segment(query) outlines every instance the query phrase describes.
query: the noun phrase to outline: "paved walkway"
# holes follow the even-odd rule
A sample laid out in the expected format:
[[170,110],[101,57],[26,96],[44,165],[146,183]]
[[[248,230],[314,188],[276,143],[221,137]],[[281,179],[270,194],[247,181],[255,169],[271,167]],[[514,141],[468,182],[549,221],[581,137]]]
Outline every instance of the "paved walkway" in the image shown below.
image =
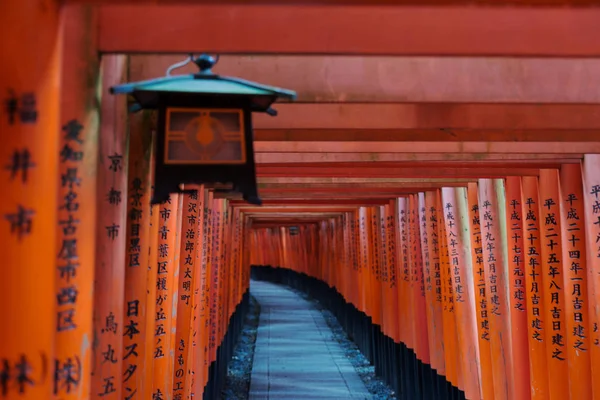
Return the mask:
[[332,340],[332,334],[320,312],[308,302],[284,287],[266,282],[251,281],[251,293],[261,305],[261,312],[251,378],[250,399],[347,399],[351,398],[370,399],[372,398],[338,343]]

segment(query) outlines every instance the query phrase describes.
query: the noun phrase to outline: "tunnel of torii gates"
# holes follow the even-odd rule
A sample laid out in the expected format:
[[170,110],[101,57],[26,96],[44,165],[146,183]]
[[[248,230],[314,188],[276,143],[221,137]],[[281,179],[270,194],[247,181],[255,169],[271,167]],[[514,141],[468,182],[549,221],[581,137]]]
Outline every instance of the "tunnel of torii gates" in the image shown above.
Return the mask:
[[[496,2],[439,1],[331,0],[295,2],[163,1],[6,0],[0,3],[1,182],[0,239],[2,253],[0,355],[0,399],[161,399],[216,398],[248,301],[250,266],[260,275],[322,283],[371,336],[372,361],[379,366],[388,353],[380,344],[403,349],[393,368],[402,398],[424,398],[431,379],[448,385],[429,398],[464,396],[469,399],[600,399],[600,140],[600,9],[591,1],[514,1],[496,8]],[[110,85],[160,76],[189,52],[221,54],[215,72],[294,89],[299,101],[276,105],[279,116],[254,115],[255,155],[262,206],[250,206],[237,197],[204,186],[186,195],[173,195],[168,203],[150,207],[153,117],[148,111],[128,115],[125,96],[108,95]]]

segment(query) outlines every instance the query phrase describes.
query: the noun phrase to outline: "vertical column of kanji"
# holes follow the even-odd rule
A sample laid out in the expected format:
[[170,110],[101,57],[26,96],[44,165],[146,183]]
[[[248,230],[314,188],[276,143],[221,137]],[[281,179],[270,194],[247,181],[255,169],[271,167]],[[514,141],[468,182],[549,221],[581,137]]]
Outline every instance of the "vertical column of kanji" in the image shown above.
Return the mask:
[[361,266],[360,283],[361,303],[359,309],[366,314],[368,313],[368,276],[368,270],[369,266],[367,252],[368,254],[368,242],[366,234],[366,207],[359,207],[359,237]]
[[[75,329],[79,321],[71,318],[67,310],[64,320],[57,322],[57,311],[75,309],[68,305],[57,310],[56,263],[57,202],[58,188],[56,177],[59,173],[59,144],[60,64],[61,52],[58,1],[4,1],[0,3],[0,60],[0,90],[3,96],[0,120],[0,164],[0,183],[3,192],[0,201],[0,240],[2,251],[2,277],[0,287],[0,302],[3,306],[2,327],[0,331],[0,397],[10,399],[52,399],[55,332]],[[72,367],[63,358],[61,367],[71,368],[74,374],[80,370],[77,360],[71,359]],[[80,379],[75,374],[70,379]]]
[[176,384],[172,378],[174,375],[176,367],[176,350],[180,344],[176,341],[177,329],[179,293],[179,278],[183,271],[183,267],[185,262],[180,251],[183,239],[182,230],[184,214],[184,194],[178,195],[177,210],[177,223],[175,231],[176,234],[173,260],[174,259],[173,267],[174,267],[172,288],[169,295],[171,312],[170,333],[171,331],[170,346],[167,356],[170,357],[167,374],[171,377],[171,391]]
[[169,354],[172,347],[171,343],[173,315],[173,297],[175,282],[175,271],[177,267],[176,250],[177,237],[179,194],[172,194],[165,203],[160,205],[158,209],[159,222],[158,227],[156,298],[154,318],[155,323],[154,334],[154,362],[153,389],[152,393],[153,399],[167,399],[172,391],[173,384],[171,372],[172,368],[173,356]]
[[[102,83],[101,118],[98,160],[97,185],[98,206],[97,217],[96,262],[94,296],[94,327],[92,383],[92,398],[113,399],[120,399],[122,391],[123,315],[126,251],[126,221],[127,203],[122,200],[127,198],[127,163],[128,145],[126,100],[124,96],[112,96],[108,94],[109,87],[126,81],[127,67],[127,60],[125,56],[104,56],[101,61]],[[64,179],[75,178],[73,170]]]
[[446,232],[446,239],[449,247],[450,275],[453,287],[457,328],[458,342],[461,354],[460,360],[464,378],[464,389],[468,399],[482,399],[480,380],[479,353],[476,339],[477,335],[477,324],[476,320],[473,282],[473,271],[470,244],[470,230],[469,226],[466,188],[442,188],[442,200],[445,208],[444,217]]
[[60,122],[61,130],[59,156],[59,178],[57,244],[58,255],[56,263],[57,285],[56,301],[58,314],[58,322],[55,346],[56,356],[54,363],[54,396],[63,399],[77,399],[89,396],[90,384],[94,269],[96,237],[96,181],[98,126],[99,112],[96,96],[97,86],[99,82],[99,60],[95,45],[96,41],[95,30],[89,28],[95,26],[94,12],[88,7],[78,6],[64,6],[61,11],[63,58],[61,73],[62,81]]
[[478,201],[478,188],[477,183],[469,183],[467,189],[471,239],[471,259],[473,267],[473,279],[475,307],[477,323],[478,342],[479,352],[479,365],[481,381],[481,391],[483,399],[494,399],[494,388],[491,355],[489,316],[488,302],[486,294],[486,278],[484,264],[483,247],[481,237],[481,228]]
[[549,330],[550,326],[545,317],[545,291],[541,276],[542,272],[540,242],[540,227],[539,222],[540,212],[539,205],[538,177],[522,177],[521,186],[521,202],[524,231],[523,235],[524,241],[525,257],[526,305],[528,320],[529,350],[531,399],[548,399],[548,373],[546,355],[546,340],[544,336],[544,330]]
[[[222,261],[224,241],[223,242],[224,220],[224,203],[222,199],[215,199],[216,206],[214,240],[214,250],[213,255],[214,257],[215,271],[217,278],[217,288],[216,292],[218,300],[217,301],[217,319],[216,342],[215,351],[221,346],[223,334],[224,312],[224,293],[225,277],[224,273],[225,269]],[[280,261],[283,258],[279,257]]]
[[210,338],[209,343],[210,363],[215,362],[218,345],[219,309],[219,282],[218,259],[218,233],[219,233],[217,220],[218,218],[218,202],[211,197],[211,217],[209,222],[211,225],[211,233],[209,245],[210,247],[210,266],[211,270],[210,274],[211,282],[211,295],[210,312],[211,316],[210,321]]
[[386,306],[390,308],[390,312],[392,315],[391,322],[392,326],[390,327],[393,340],[399,343],[398,328],[399,324],[398,317],[398,272],[396,246],[395,231],[395,220],[396,200],[391,200],[387,207],[386,227],[388,263],[389,263],[389,284],[391,296],[390,301]]
[[359,275],[360,271],[359,248],[357,231],[359,223],[357,216],[358,214],[358,210],[354,211],[349,214],[350,222],[350,234],[352,250],[352,258],[353,278],[351,288],[351,294],[352,304],[360,310],[360,286]]
[[592,399],[592,383],[589,332],[588,293],[587,267],[585,249],[585,216],[583,198],[583,188],[581,168],[580,164],[566,164],[561,167],[560,178],[560,206],[562,231],[563,277],[565,288],[564,293],[565,297],[566,337],[568,361],[570,399]]
[[178,287],[176,330],[175,347],[175,363],[173,379],[173,399],[183,399],[186,380],[186,371],[188,367],[188,348],[190,344],[190,333],[192,326],[192,309],[193,285],[196,266],[196,238],[198,226],[198,217],[199,199],[198,191],[186,185],[186,189],[192,191],[183,195],[182,214],[182,225],[179,258],[180,266]]
[[192,321],[190,335],[190,344],[188,347],[188,367],[186,373],[186,378],[184,394],[184,399],[188,399],[196,395],[196,387],[197,383],[201,378],[202,353],[201,340],[203,333],[204,313],[203,294],[206,283],[206,272],[203,266],[203,248],[202,243],[203,239],[205,191],[204,186],[200,186],[197,194],[198,198],[196,207],[198,213],[196,225],[193,230],[189,230],[184,233],[186,242],[193,241],[194,245],[194,258],[195,256],[192,286],[193,287],[192,302]]
[[563,286],[562,260],[560,210],[559,202],[558,171],[545,169],[540,171],[539,184],[539,200],[541,230],[542,282],[548,295],[545,299],[546,307],[545,314],[547,325],[545,336],[547,343],[546,353],[549,378],[549,399],[564,399],[569,397],[568,371],[566,346],[565,300]]
[[432,367],[441,375],[445,375],[444,344],[443,319],[442,290],[442,285],[440,261],[438,227],[438,213],[436,205],[436,197],[435,192],[426,192],[424,195],[424,213],[425,221],[423,221],[427,237],[427,256],[430,266],[432,299],[430,303],[432,320],[429,332],[431,357]]
[[413,241],[412,252],[414,259],[415,291],[415,300],[414,313],[416,329],[415,330],[415,337],[418,341],[419,359],[426,364],[430,364],[430,355],[427,328],[427,321],[424,272],[420,238],[421,238],[419,218],[419,212],[418,195],[411,195],[411,215],[412,221],[411,228],[413,232],[412,239]]
[[[212,192],[205,190],[204,197],[203,214],[202,249],[202,270],[205,274],[205,287],[202,293],[202,299],[204,310],[204,318],[202,327],[201,346],[202,359],[201,370],[201,377],[195,390],[195,394],[202,393],[208,380],[209,367],[211,362],[210,355],[211,335],[212,323],[214,314],[212,308],[212,276],[210,254],[211,254],[212,234]],[[260,241],[258,233],[256,233],[258,247],[262,256],[263,251],[262,246],[265,246]],[[260,265],[265,265],[263,257]]]
[[408,313],[409,309],[409,289],[410,277],[408,251],[407,211],[408,207],[406,198],[398,198],[398,245],[400,257],[400,275],[399,282],[400,292],[398,297],[399,305],[399,327],[400,339],[408,348],[412,348],[410,330],[410,321]]
[[421,191],[418,195],[418,216],[422,261],[424,278],[425,300],[426,307],[425,311],[427,326],[427,333],[428,345],[430,349],[430,360],[432,368],[437,369],[437,355],[435,352],[435,338],[436,330],[434,326],[434,308],[435,304],[433,288],[433,284],[434,278],[432,274],[430,251],[430,241],[427,228],[427,216],[425,202],[425,193]]
[[414,212],[414,205],[413,196],[407,197],[406,222],[406,246],[408,266],[407,301],[407,312],[409,324],[408,331],[410,339],[410,343],[409,347],[412,348],[419,359],[419,339],[417,329],[417,322],[415,318],[416,314],[417,280],[416,268],[415,249]]
[[523,226],[521,200],[521,177],[507,177],[505,181],[506,189],[506,218],[508,226],[507,237],[508,245],[509,289],[511,294],[509,298],[511,322],[513,363],[515,367],[511,369],[511,378],[514,383],[511,398],[515,398],[527,400],[531,397],[530,382],[530,368],[529,363],[526,300],[525,295],[526,289],[523,232]]
[[[150,227],[151,165],[152,143],[150,112],[130,115],[130,143],[128,183],[129,187],[127,204],[127,227],[126,234],[127,238],[124,305],[123,364],[123,399],[142,399],[145,392],[145,385],[152,383],[146,379],[145,370],[147,366],[144,361],[146,337],[150,337],[145,325],[148,317],[147,306],[148,302],[147,293],[150,240]],[[116,197],[113,201],[120,203],[122,198]]]
[[[591,370],[592,376],[599,376],[600,372],[600,256],[600,154],[586,154],[583,163],[583,196],[585,211],[584,215],[585,221],[585,250],[587,269],[588,289],[589,329],[587,333],[590,342]],[[592,388],[594,399],[600,399],[600,379],[592,379]]]
[[[144,390],[142,398],[151,398],[153,391],[155,348],[155,341],[154,337],[155,333],[156,323],[155,319],[158,296],[157,297],[158,283],[158,243],[160,222],[159,221],[159,205],[152,205],[150,208],[150,223],[148,245],[147,251],[148,255],[147,269],[148,269],[146,286],[147,290],[146,295],[146,317],[143,325],[147,333],[144,344],[144,377],[145,381],[143,386]],[[126,355],[128,351],[136,351],[137,349],[133,346],[129,348],[125,347]]]
[[385,223],[386,213],[385,206],[379,206],[379,214],[378,231],[380,250],[381,292],[381,310],[383,317],[382,325],[384,329],[384,334],[391,338],[390,323],[391,323],[390,319],[391,315],[389,307],[386,306],[390,301],[389,275],[387,249],[387,239],[385,233],[386,226]]
[[373,270],[372,268],[373,278],[371,282],[372,288],[372,300],[373,322],[383,328],[382,307],[382,276],[381,253],[381,242],[379,227],[379,207],[371,207],[370,210],[371,219],[370,232],[370,245]]
[[486,282],[487,303],[490,323],[490,338],[495,399],[508,399],[512,389],[512,382],[509,378],[511,373],[512,361],[510,321],[508,293],[508,266],[506,258],[507,253],[504,185],[502,180],[479,179],[479,210],[481,218],[482,239]]
[[442,284],[443,308],[444,355],[445,359],[446,375],[448,381],[455,386],[461,388],[463,387],[463,382],[459,359],[460,350],[458,342],[455,310],[454,293],[450,266],[449,249],[443,216],[444,210],[440,193],[436,191],[436,208],[438,211],[438,234],[440,245],[440,261]]

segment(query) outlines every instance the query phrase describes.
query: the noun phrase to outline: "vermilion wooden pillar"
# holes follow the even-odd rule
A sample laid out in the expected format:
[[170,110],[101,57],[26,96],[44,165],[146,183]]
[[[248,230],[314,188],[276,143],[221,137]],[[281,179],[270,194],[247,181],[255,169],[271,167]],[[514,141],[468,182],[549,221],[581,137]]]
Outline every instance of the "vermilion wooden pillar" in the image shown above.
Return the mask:
[[146,378],[146,370],[151,367],[145,362],[146,342],[153,337],[153,329],[148,330],[147,319],[153,317],[148,312],[148,298],[149,252],[151,244],[150,228],[151,172],[151,160],[153,148],[151,113],[146,111],[142,113],[130,114],[130,142],[128,184],[128,197],[122,201],[127,203],[126,258],[124,307],[123,358],[123,399],[143,399],[151,387],[151,381]]
[[172,194],[167,202],[158,206],[158,217],[159,221],[158,228],[156,299],[154,318],[155,322],[154,337],[154,378],[152,396],[160,398],[168,398],[172,392],[173,385],[172,374],[173,356],[170,351],[172,347],[173,311],[175,276],[175,271],[178,267],[177,262],[177,240],[179,194]]
[[523,234],[526,271],[525,277],[526,283],[526,306],[528,318],[528,330],[531,398],[535,400],[548,399],[548,375],[546,355],[547,342],[544,336],[544,330],[549,328],[549,324],[546,320],[545,313],[545,298],[547,294],[541,277],[542,269],[540,238],[541,234],[539,221],[540,215],[538,181],[538,177],[523,177],[521,189],[522,196],[521,203],[524,230]]
[[600,373],[600,154],[586,154],[583,163],[583,191],[585,211],[586,245],[586,251],[588,271],[589,294],[588,298],[590,318],[590,328],[588,335],[590,339],[592,371],[592,383],[594,400],[600,399],[600,379],[596,379]]
[[588,287],[588,270],[586,250],[585,219],[583,196],[582,172],[580,164],[567,164],[562,166],[560,173],[560,208],[562,231],[562,262],[565,303],[566,340],[568,359],[569,381],[569,393],[571,398],[592,399],[592,377],[589,334],[590,326],[589,310],[594,306],[589,304]]
[[470,245],[471,243],[469,221],[467,193],[464,188],[442,188],[442,194],[447,240],[449,248],[450,275],[453,287],[458,339],[461,355],[460,360],[465,382],[465,395],[470,399],[482,399],[479,363],[479,354],[476,337],[477,332],[473,284],[473,270]]
[[[0,2],[0,31],[2,39],[0,46],[0,89],[2,93],[2,107],[0,113],[0,161],[3,167],[0,173],[2,196],[0,200],[0,237],[3,254],[2,268],[3,274],[0,286],[0,302],[5,306],[0,334],[0,368],[1,372],[0,394],[4,399],[52,399],[55,334],[74,329],[77,320],[63,320],[57,326],[56,285],[57,184],[59,153],[60,58],[58,1],[46,1],[42,8],[38,1]],[[79,367],[76,360],[72,360],[74,369]],[[65,307],[67,311],[63,315],[69,317],[69,308]],[[65,380],[62,375],[58,383],[62,384]]]
[[425,192],[426,221],[427,225],[426,230],[429,246],[428,250],[430,261],[430,265],[432,281],[431,281],[433,296],[431,307],[433,308],[432,313],[433,319],[431,325],[428,331],[433,340],[433,345],[430,338],[431,362],[432,366],[440,375],[445,375],[444,344],[443,317],[443,305],[441,269],[440,258],[440,243],[438,226],[440,217],[438,214],[436,192]]
[[56,263],[57,287],[56,301],[60,318],[67,315],[74,323],[73,329],[58,329],[56,339],[56,358],[53,363],[54,375],[54,394],[56,399],[88,399],[91,390],[92,328],[96,234],[96,207],[97,203],[96,182],[99,112],[96,95],[99,78],[99,57],[96,48],[95,14],[91,6],[62,6],[61,21],[63,53],[61,73],[61,101],[59,167],[58,182],[59,187],[57,237],[58,255]]
[[127,81],[127,60],[125,56],[111,56],[103,56],[101,61],[102,89],[101,117],[97,175],[97,199],[98,203],[97,216],[96,260],[94,295],[94,321],[92,399],[121,399],[123,341],[124,327],[123,310],[126,250],[127,173],[128,163],[126,98],[122,96],[113,96],[108,93],[109,87]]
[[146,381],[144,384],[144,398],[151,398],[153,393],[153,388],[155,360],[155,334],[156,324],[155,317],[158,298],[157,293],[159,285],[158,280],[158,244],[160,224],[159,215],[159,205],[153,205],[150,209],[149,249],[148,264],[147,263],[148,272],[146,285],[147,289],[147,315],[145,323],[145,328],[148,335],[144,345],[145,361],[145,368],[144,373]]
[[473,278],[475,307],[476,311],[478,337],[479,359],[479,366],[481,381],[481,394],[483,399],[494,399],[494,391],[491,347],[490,338],[489,309],[486,288],[486,276],[484,264],[483,245],[481,235],[481,229],[478,199],[478,188],[477,183],[469,183],[467,189],[469,212],[471,240],[471,256],[473,268]]
[[479,210],[486,281],[487,306],[490,323],[490,338],[495,399],[509,399],[513,383],[510,377],[512,365],[512,355],[508,290],[508,267],[506,257],[507,251],[505,210],[505,195],[503,180],[479,179]]
[[509,281],[509,298],[511,321],[512,343],[514,368],[512,368],[511,375],[514,391],[510,397],[526,400],[531,398],[529,364],[529,355],[528,326],[526,303],[526,273],[524,240],[523,235],[523,219],[521,201],[521,177],[507,177],[505,181],[506,191],[505,207],[506,211],[508,251]]
[[[193,289],[194,278],[197,268],[196,260],[197,256],[196,237],[198,233],[200,204],[198,190],[183,195],[182,223],[180,247],[178,292],[177,307],[177,315],[175,349],[175,363],[173,381],[173,399],[178,397],[185,398],[185,392],[187,371],[190,367],[188,348],[191,344],[193,299],[194,293]],[[189,190],[198,189],[195,187],[185,187]]]
[[198,198],[197,203],[198,215],[194,241],[195,245],[195,270],[193,284],[193,319],[191,329],[191,344],[188,348],[188,359],[190,363],[188,370],[188,377],[186,381],[185,395],[189,397],[201,395],[200,383],[202,379],[203,358],[204,356],[203,339],[206,334],[204,327],[205,321],[206,309],[204,299],[204,293],[206,289],[206,272],[205,265],[206,240],[205,236],[206,226],[206,221],[204,209],[205,203],[205,190],[203,186],[198,189]]
[[444,355],[445,359],[446,377],[449,382],[460,388],[464,388],[461,368],[458,355],[460,350],[458,345],[454,298],[451,274],[449,260],[449,251],[445,226],[443,218],[443,209],[440,192],[436,192],[436,210],[438,210],[438,236],[440,244],[440,263],[442,286],[443,310]]
[[542,169],[540,173],[539,182],[540,235],[541,245],[541,275],[546,296],[544,296],[546,324],[545,334],[546,342],[546,353],[549,381],[549,399],[556,400],[568,398],[569,392],[567,354],[564,284],[562,262],[562,234],[559,201],[558,170]]

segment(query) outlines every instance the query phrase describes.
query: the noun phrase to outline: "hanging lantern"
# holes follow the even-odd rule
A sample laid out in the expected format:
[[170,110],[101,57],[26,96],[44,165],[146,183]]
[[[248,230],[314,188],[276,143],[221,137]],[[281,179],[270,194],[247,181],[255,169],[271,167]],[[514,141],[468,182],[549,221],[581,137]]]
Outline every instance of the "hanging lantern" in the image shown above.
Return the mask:
[[261,204],[257,189],[253,145],[252,112],[265,112],[273,116],[277,114],[270,106],[279,98],[295,99],[295,92],[264,85],[236,78],[219,76],[211,71],[217,60],[208,55],[202,55],[193,61],[199,68],[199,73],[171,76],[170,72],[176,65],[170,68],[166,77],[114,86],[109,90],[113,94],[129,94],[134,100],[132,111],[147,109],[157,110],[158,115],[153,204],[165,202],[171,193],[181,193],[184,184],[223,184],[232,185],[226,190],[242,194],[243,199],[252,204]]

